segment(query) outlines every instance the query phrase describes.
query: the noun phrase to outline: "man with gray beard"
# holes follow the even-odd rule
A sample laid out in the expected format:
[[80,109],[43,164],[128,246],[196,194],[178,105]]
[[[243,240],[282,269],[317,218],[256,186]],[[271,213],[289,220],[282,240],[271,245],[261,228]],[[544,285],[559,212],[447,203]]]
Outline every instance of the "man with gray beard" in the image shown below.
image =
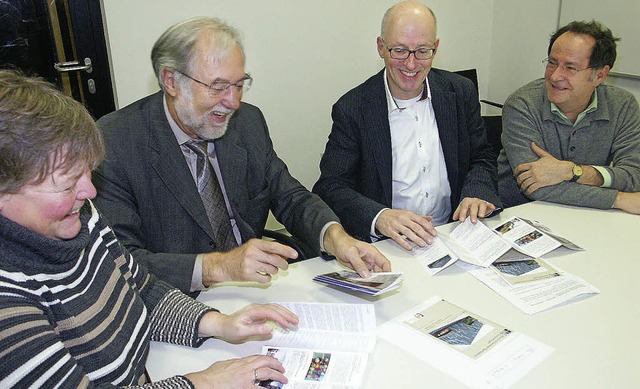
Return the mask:
[[198,291],[214,283],[229,281],[269,282],[275,273],[288,267],[287,259],[296,258],[297,252],[289,246],[260,239],[270,210],[289,231],[318,253],[324,252],[366,277],[372,271],[390,271],[389,261],[372,245],[354,239],[345,232],[336,216],[320,198],[311,193],[290,175],[285,164],[275,153],[264,117],[257,107],[241,102],[242,95],[251,87],[252,79],[245,71],[245,55],[238,32],[217,18],[193,18],[172,26],[155,43],[150,56],[161,90],[98,120],[105,139],[106,159],[93,175],[98,194],[95,201],[115,231],[121,243],[156,276],[188,293]]

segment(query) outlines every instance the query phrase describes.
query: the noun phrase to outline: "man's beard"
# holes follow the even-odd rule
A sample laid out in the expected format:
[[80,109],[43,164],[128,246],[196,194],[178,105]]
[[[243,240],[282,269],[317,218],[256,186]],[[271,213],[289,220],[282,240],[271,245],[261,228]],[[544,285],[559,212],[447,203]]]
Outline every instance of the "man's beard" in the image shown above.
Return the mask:
[[[203,115],[197,117],[192,108],[193,96],[189,93],[184,93],[181,98],[175,102],[174,107],[177,115],[181,123],[202,139],[207,140],[214,140],[222,137],[227,132],[229,121],[235,111],[224,108],[220,109],[215,107]],[[217,125],[212,125],[208,119],[209,115],[214,115],[214,111],[227,113],[224,123]]]

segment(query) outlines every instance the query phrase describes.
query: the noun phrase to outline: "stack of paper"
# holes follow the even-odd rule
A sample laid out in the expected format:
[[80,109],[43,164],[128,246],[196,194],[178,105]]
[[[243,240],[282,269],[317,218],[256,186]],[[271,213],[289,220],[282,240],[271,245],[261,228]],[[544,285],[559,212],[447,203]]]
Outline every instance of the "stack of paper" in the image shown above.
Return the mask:
[[356,272],[344,270],[344,271],[327,273],[314,277],[313,280],[322,283],[374,296],[382,294],[398,288],[403,278],[403,273],[392,273],[388,272],[374,273],[368,278],[362,278]]

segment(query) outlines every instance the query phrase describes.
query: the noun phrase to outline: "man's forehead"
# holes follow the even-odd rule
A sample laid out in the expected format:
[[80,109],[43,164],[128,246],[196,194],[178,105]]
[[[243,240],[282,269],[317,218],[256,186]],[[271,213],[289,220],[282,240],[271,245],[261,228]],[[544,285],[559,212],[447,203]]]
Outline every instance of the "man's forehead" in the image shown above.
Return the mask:
[[408,23],[406,24],[398,24],[389,29],[387,33],[387,37],[388,43],[400,44],[420,42],[426,44],[435,44],[436,38],[434,29],[423,23]]
[[194,71],[211,79],[232,80],[238,79],[243,77],[245,73],[245,61],[241,51],[237,44],[227,49],[219,49],[214,46],[206,47],[202,47],[191,62],[191,66]]
[[589,35],[581,34],[577,34],[570,32],[566,32],[558,37],[554,43],[551,50],[550,55],[554,57],[559,55],[570,56],[576,61],[588,60],[590,57],[595,43],[595,39]]

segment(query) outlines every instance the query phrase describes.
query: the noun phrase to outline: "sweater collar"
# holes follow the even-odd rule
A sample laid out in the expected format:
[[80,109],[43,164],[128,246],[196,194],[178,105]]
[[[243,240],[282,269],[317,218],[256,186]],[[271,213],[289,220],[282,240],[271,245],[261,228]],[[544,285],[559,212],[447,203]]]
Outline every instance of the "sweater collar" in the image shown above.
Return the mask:
[[[93,206],[88,200],[80,210],[81,229],[77,236],[68,240],[59,240],[48,238],[25,227],[1,215],[0,216],[0,249],[3,261],[18,261],[23,262],[25,258],[32,258],[37,261],[53,264],[59,264],[76,261],[80,256],[89,243],[89,231],[88,224],[93,212]],[[20,267],[28,267],[28,263],[15,263]]]

